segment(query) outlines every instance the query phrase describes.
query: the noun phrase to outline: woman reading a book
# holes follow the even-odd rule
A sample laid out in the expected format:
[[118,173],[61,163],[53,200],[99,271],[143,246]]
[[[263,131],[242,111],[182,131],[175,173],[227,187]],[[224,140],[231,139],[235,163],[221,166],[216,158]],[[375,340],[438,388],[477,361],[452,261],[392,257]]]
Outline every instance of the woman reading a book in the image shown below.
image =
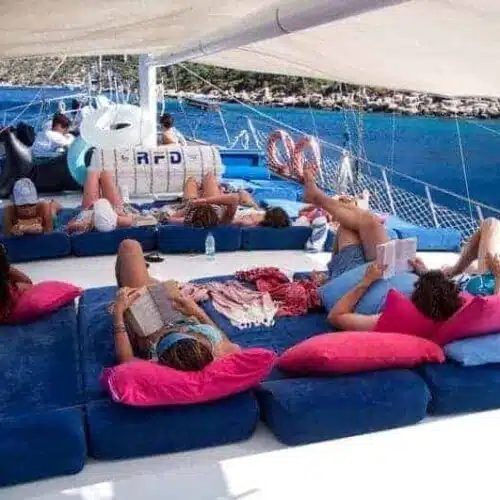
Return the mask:
[[[222,356],[239,350],[239,346],[230,342],[224,334],[215,325],[201,308],[191,299],[182,296],[176,283],[172,281],[161,283],[152,278],[149,274],[140,244],[132,240],[126,240],[120,244],[116,264],[116,275],[119,288],[113,310],[113,319],[116,355],[120,364],[132,360],[135,352],[139,357],[145,357],[166,366],[183,371],[199,371],[215,359]],[[140,318],[148,316],[148,306],[143,296],[147,289],[164,322],[162,326],[152,333],[147,329],[151,326]]]
[[[193,177],[187,178],[183,195],[186,206],[166,217],[166,222],[184,224],[191,227],[206,228],[215,227],[220,224],[235,224],[245,226],[260,226],[279,228],[290,227],[290,218],[282,208],[275,207],[264,210],[260,210],[258,205],[248,191],[242,190],[235,193],[224,193],[219,184],[215,175],[210,173],[205,175],[201,187]],[[237,214],[239,205],[252,209],[252,213]]]

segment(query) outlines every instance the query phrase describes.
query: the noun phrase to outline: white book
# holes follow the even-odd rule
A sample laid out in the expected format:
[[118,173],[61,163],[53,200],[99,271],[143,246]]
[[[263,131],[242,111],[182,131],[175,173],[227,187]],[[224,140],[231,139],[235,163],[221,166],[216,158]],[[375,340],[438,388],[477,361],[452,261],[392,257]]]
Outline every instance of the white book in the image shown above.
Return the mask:
[[416,257],[417,246],[417,242],[416,238],[407,238],[409,239],[397,240],[391,240],[384,244],[377,245],[377,256],[376,260],[377,264],[385,266],[384,279],[387,279],[399,272],[411,271],[411,267],[408,262]]

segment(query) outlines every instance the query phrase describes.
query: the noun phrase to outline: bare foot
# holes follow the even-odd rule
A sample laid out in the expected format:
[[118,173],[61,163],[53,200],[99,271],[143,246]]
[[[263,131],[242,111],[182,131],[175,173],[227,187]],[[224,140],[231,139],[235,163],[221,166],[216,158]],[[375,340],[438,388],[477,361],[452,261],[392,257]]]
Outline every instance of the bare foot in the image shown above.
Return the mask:
[[317,195],[320,191],[316,184],[315,179],[314,173],[309,169],[304,169],[303,180],[304,178],[304,192],[303,196],[304,198],[304,202],[307,203],[315,204],[315,202]]

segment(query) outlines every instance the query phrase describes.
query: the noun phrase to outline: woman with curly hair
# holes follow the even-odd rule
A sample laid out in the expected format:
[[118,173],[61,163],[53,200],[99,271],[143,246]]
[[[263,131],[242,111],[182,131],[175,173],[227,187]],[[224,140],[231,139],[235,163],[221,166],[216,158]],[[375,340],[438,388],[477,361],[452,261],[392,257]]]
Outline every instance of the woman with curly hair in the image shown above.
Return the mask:
[[[258,205],[249,193],[244,190],[234,193],[223,193],[215,174],[206,174],[200,187],[193,177],[188,178],[184,187],[184,199],[187,205],[166,218],[167,222],[176,223],[198,228],[213,228],[220,224],[233,224],[245,226],[255,226],[259,225],[269,227],[281,228],[290,226],[290,220],[287,213],[279,207],[274,207],[260,212]],[[243,214],[238,214],[238,206],[250,207],[253,213]]]

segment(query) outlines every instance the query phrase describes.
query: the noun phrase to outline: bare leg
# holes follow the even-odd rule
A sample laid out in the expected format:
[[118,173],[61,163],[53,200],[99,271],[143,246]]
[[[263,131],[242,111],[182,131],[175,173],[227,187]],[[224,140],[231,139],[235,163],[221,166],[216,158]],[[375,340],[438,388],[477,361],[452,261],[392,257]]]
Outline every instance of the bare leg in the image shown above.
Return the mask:
[[185,185],[184,186],[184,192],[183,194],[184,200],[191,200],[199,198],[199,193],[198,184],[196,180],[192,177],[189,177],[186,181]]
[[98,170],[89,170],[85,180],[82,201],[82,208],[86,210],[92,207],[93,203],[100,198],[100,176],[101,172]]
[[220,189],[219,184],[215,175],[211,173],[205,175],[202,185],[202,194],[203,198],[207,198],[219,196],[222,194],[222,190]]
[[376,246],[389,240],[386,229],[381,221],[371,213],[354,206],[347,205],[338,200],[329,197],[322,192],[316,185],[313,173],[307,170],[304,173],[304,202],[311,203],[323,209],[332,215],[333,219],[337,221],[340,226],[359,235],[359,239],[363,245],[365,256],[367,260],[374,260],[376,257]]
[[111,204],[115,210],[120,211],[123,209],[123,202],[120,195],[118,190],[114,182],[111,172],[104,170],[100,172],[100,185],[102,193],[102,197],[107,199]]
[[136,240],[124,240],[120,245],[118,251],[115,270],[118,287],[141,288],[156,281],[149,275],[141,246]]
[[478,269],[479,273],[484,273],[490,271],[486,256],[489,252],[492,256],[500,255],[500,220],[493,218],[488,218],[482,222],[480,230],[481,234],[478,251]]

